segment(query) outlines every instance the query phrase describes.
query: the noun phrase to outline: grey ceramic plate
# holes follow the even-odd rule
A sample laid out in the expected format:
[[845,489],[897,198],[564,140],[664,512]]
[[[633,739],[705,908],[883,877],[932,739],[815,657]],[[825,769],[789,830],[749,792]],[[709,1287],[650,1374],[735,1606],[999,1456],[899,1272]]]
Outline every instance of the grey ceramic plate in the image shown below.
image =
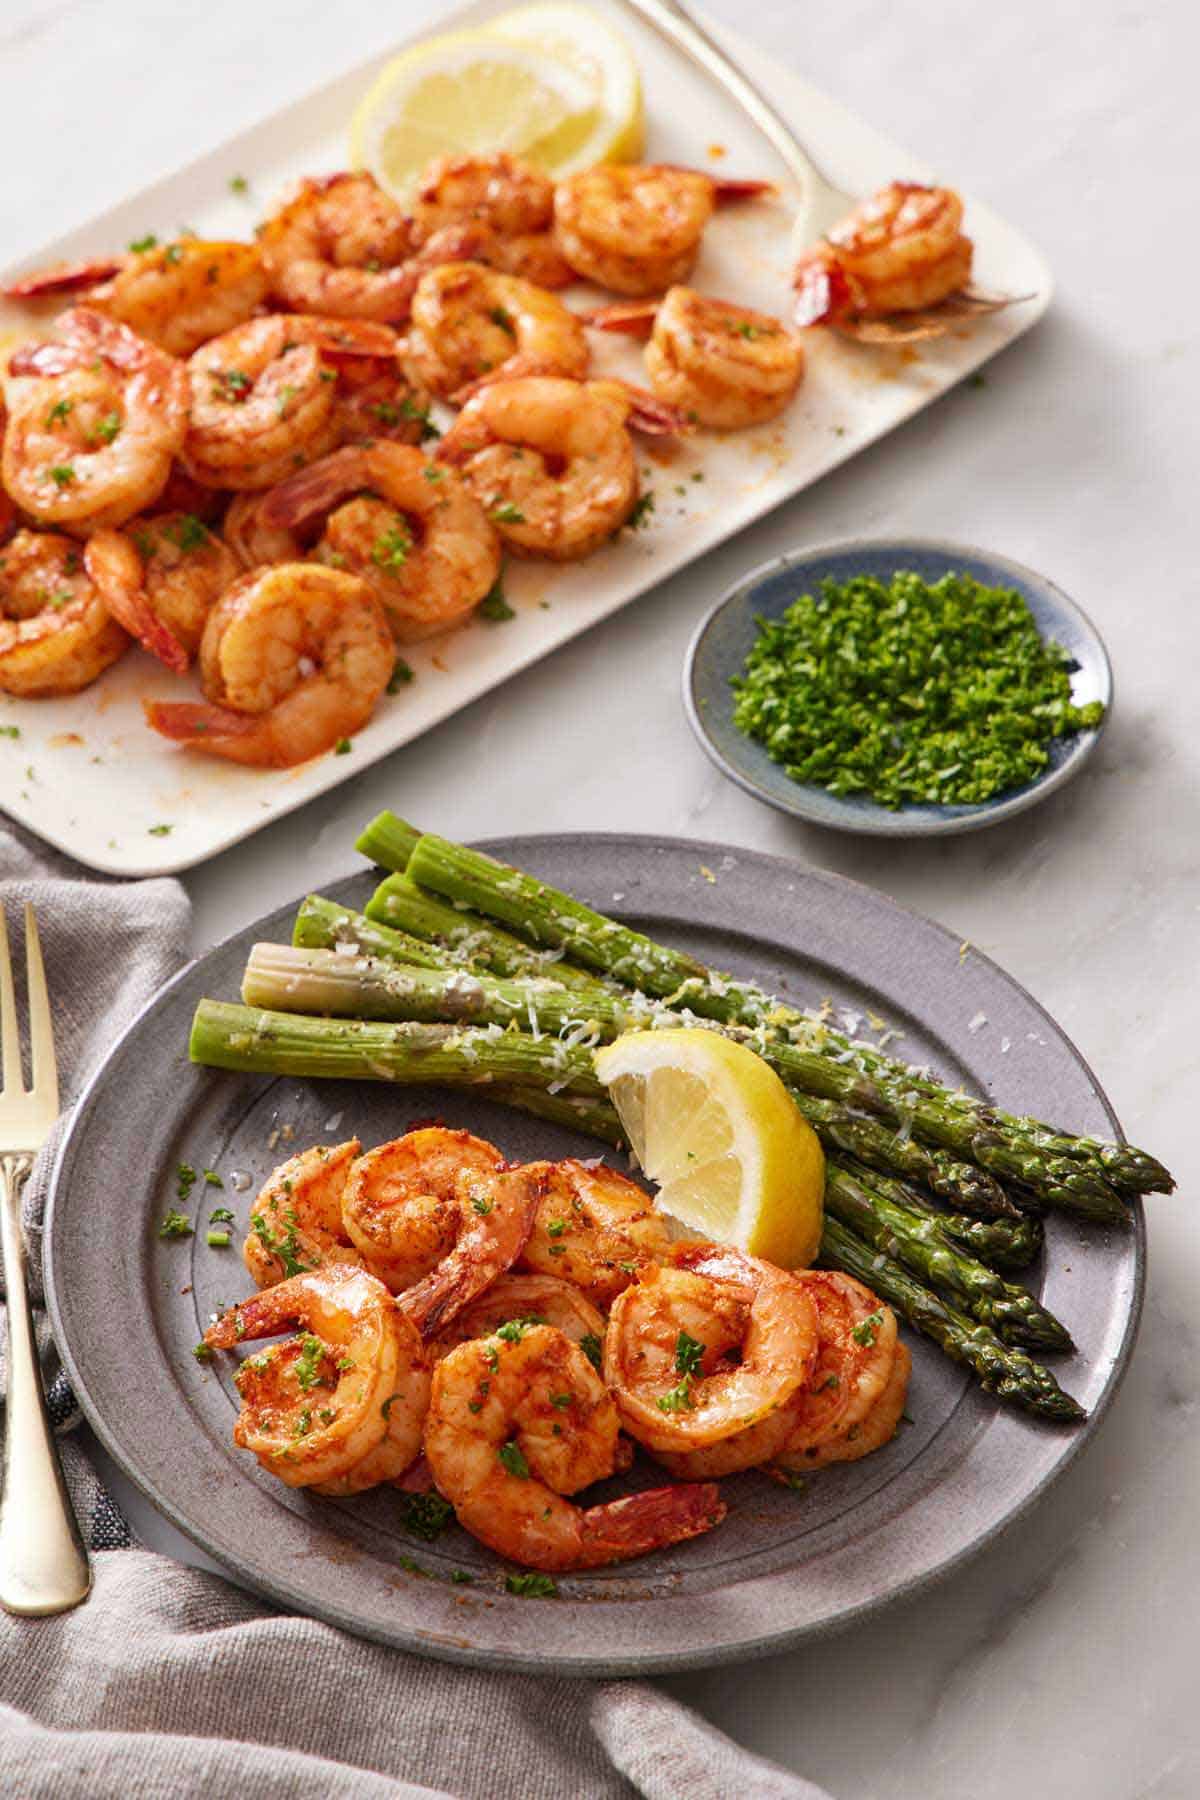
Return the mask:
[[[1099,741],[1112,703],[1112,672],[1103,644],[1087,616],[1055,585],[1019,563],[967,546],[925,539],[854,540],[787,553],[747,573],[723,596],[698,627],[684,661],[683,696],[688,718],[704,750],[722,771],[745,790],[779,810],[836,829],[893,837],[958,834],[983,828],[1022,811],[1049,795],[1079,772]],[[817,786],[793,781],[759,744],[736,730],[730,677],[740,673],[757,637],[757,618],[778,619],[793,600],[827,578],[839,581],[864,573],[888,582],[899,570],[911,570],[932,583],[951,570],[968,573],[986,585],[1016,588],[1025,598],[1043,638],[1057,641],[1073,660],[1072,695],[1077,705],[1100,699],[1107,709],[1100,726],[1051,743],[1047,768],[1036,781],[977,805],[909,805],[893,811],[861,797],[838,797]]]
[[[1050,1305],[1071,1324],[1081,1349],[1059,1372],[1092,1415],[1078,1430],[1045,1428],[996,1406],[925,1342],[916,1341],[910,1424],[883,1453],[823,1473],[797,1494],[750,1474],[724,1484],[731,1515],[713,1535],[636,1563],[564,1579],[553,1602],[508,1596],[499,1562],[457,1528],[429,1546],[404,1535],[388,1490],[347,1501],[311,1499],[268,1478],[230,1440],[236,1405],[227,1367],[199,1365],[190,1353],[211,1313],[250,1290],[238,1253],[156,1236],[181,1161],[223,1172],[225,1193],[195,1191],[191,1210],[223,1198],[245,1223],[250,1191],[233,1187],[234,1174],[259,1181],[287,1149],[273,1133],[290,1126],[297,1145],[351,1135],[382,1142],[418,1119],[439,1116],[494,1138],[512,1157],[594,1154],[596,1146],[473,1098],[437,1091],[243,1077],[191,1067],[185,1054],[189,1021],[200,996],[233,997],[251,943],[288,935],[293,909],[281,909],[184,970],[121,1040],[87,1093],[59,1158],[46,1230],[47,1269],[53,1325],[85,1412],[114,1457],[160,1509],[243,1583],[283,1604],[392,1645],[477,1665],[578,1675],[622,1674],[714,1664],[767,1652],[844,1623],[952,1568],[1026,1508],[1077,1452],[1103,1412],[1131,1350],[1142,1284],[1142,1227],[1112,1240],[1053,1218],[1041,1285]],[[492,843],[492,850],[706,958],[799,998],[879,1013],[904,1032],[905,1055],[1072,1129],[1112,1133],[1116,1122],[1092,1075],[1068,1041],[1019,985],[946,932],[863,887],[780,860],[701,843],[581,835]],[[327,891],[360,906],[373,885],[366,871]],[[473,1585],[451,1584],[451,1570],[470,1571]]]

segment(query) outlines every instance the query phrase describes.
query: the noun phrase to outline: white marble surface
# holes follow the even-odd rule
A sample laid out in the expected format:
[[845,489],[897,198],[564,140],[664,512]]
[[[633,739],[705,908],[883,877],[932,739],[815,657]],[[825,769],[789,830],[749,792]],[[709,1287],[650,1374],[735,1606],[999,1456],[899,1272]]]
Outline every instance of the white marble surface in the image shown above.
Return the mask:
[[[1195,247],[1182,186],[1200,156],[1192,14],[1177,1],[1155,11],[1120,0],[1018,0],[991,8],[864,0],[834,8],[711,0],[711,8],[1021,223],[1057,269],[1059,298],[1047,322],[992,366],[983,390],[962,390],[695,569],[397,756],[188,877],[200,949],[273,905],[346,869],[355,825],[387,803],[459,835],[585,827],[690,834],[789,854],[863,879],[954,927],[1028,984],[1084,1049],[1133,1136],[1153,1146],[1181,1176],[1181,1194],[1151,1203],[1151,1290],[1131,1375],[1097,1440],[1034,1515],[950,1582],[827,1644],[738,1670],[680,1679],[675,1688],[742,1741],[824,1782],[840,1800],[1055,1797],[1059,1800],[1184,1800],[1200,1792],[1200,1606],[1197,1292],[1200,1240],[1190,1211],[1200,1169],[1193,1136],[1200,1070],[1200,745],[1194,721],[1200,658],[1200,592],[1192,507],[1200,455]],[[839,838],[784,821],[722,781],[691,741],[677,697],[679,660],[696,616],[736,571],[790,545],[858,532],[909,530],[976,540],[1043,568],[1079,600],[1100,626],[1114,659],[1118,710],[1093,770],[1034,814],[977,837],[904,847]],[[3,259],[26,251],[436,14],[427,0],[246,5],[224,0],[173,14],[128,0],[8,0],[0,26]],[[140,1511],[146,1533],[166,1548],[181,1542]]]

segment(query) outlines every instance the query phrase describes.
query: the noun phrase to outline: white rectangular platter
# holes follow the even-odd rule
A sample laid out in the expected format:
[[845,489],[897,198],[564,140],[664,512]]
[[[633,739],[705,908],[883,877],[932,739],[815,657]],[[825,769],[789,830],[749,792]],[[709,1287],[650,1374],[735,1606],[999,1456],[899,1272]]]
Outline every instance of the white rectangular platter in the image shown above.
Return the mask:
[[[823,331],[808,333],[808,368],[798,398],[783,420],[724,438],[704,433],[666,450],[661,439],[641,459],[654,506],[647,520],[580,564],[565,567],[509,561],[504,589],[516,616],[502,624],[481,622],[405,652],[415,678],[381,703],[346,755],[328,754],[287,772],[250,770],[181,750],[155,735],[143,722],[142,699],[184,697],[181,681],[136,649],[84,694],[60,701],[23,701],[0,694],[0,806],[17,821],[96,870],[125,876],[177,871],[197,864],[385,756],[730,537],[928,405],[1035,323],[1050,302],[1051,275],[1039,253],[1013,228],[967,195],[966,228],[976,244],[975,279],[982,289],[1035,297],[934,343],[901,352],[854,345]],[[644,77],[649,158],[777,180],[777,197],[720,211],[707,235],[693,283],[704,290],[782,315],[788,311],[790,227],[795,193],[770,147],[724,93],[622,7],[606,8],[631,42]],[[296,176],[344,167],[349,113],[384,60],[376,58],[56,242],[28,249],[20,267],[110,250],[153,230],[166,237],[184,224],[206,236],[246,236]],[[728,48],[774,100],[833,179],[848,192],[867,193],[893,178],[930,179],[928,167],[749,45],[721,31]],[[642,379],[639,346],[592,333],[597,367]],[[504,0],[479,0],[444,17],[442,30],[472,25],[503,9]],[[27,333],[30,320],[15,307],[0,307],[0,333]],[[233,195],[230,180],[252,173],[250,195]]]

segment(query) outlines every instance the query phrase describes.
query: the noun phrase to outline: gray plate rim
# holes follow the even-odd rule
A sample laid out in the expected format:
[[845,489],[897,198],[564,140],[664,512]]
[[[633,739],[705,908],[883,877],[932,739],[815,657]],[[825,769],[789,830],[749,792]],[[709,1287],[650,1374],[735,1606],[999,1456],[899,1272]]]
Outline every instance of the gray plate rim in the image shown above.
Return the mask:
[[[705,755],[726,777],[756,799],[783,813],[832,830],[890,838],[958,835],[991,827],[1039,803],[1079,774],[1094,753],[1108,725],[1115,697],[1111,662],[1104,642],[1092,619],[1057,583],[1025,563],[978,546],[935,537],[903,536],[871,538],[851,537],[799,547],[766,559],[731,583],[698,623],[686,649],[681,678],[682,701],[688,722]],[[1099,726],[1079,735],[1075,750],[1062,763],[1008,797],[939,815],[931,808],[904,807],[895,812],[863,801],[847,802],[818,788],[795,782],[791,795],[765,787],[748,769],[726,755],[713,738],[696,690],[696,674],[708,634],[719,616],[759,582],[793,566],[853,552],[902,554],[906,551],[942,556],[951,561],[965,557],[987,562],[1013,579],[1040,588],[1091,643],[1102,680],[1105,714]]]
[[[63,1236],[69,1213],[70,1180],[95,1106],[115,1065],[146,1027],[210,963],[249,942],[268,919],[293,909],[300,897],[212,947],[178,972],[126,1028],[85,1088],[56,1158],[47,1201],[44,1235],[45,1286],[54,1338],[84,1414],[109,1454],[160,1512],[226,1569],[239,1585],[276,1603],[393,1647],[473,1666],[572,1677],[644,1675],[715,1666],[761,1657],[838,1631],[946,1578],[1025,1516],[1085,1447],[1101,1424],[1129,1364],[1143,1305],[1146,1269],[1144,1213],[1136,1202],[1132,1232],[1120,1240],[1132,1249],[1133,1267],[1120,1334],[1102,1389],[1092,1397],[1088,1420],[1070,1432],[1047,1431],[979,1396],[991,1428],[1036,1432],[1030,1443],[1057,1443],[1055,1460],[998,1516],[953,1552],[818,1620],[764,1630],[760,1619],[720,1642],[642,1647],[635,1618],[625,1641],[598,1650],[554,1644],[529,1649],[507,1641],[483,1649],[440,1632],[401,1625],[382,1627],[365,1623],[352,1606],[314,1602],[305,1587],[277,1569],[255,1567],[245,1553],[222,1540],[196,1515],[197,1495],[182,1504],[148,1476],[122,1430],[106,1417],[73,1342],[73,1326],[89,1309],[75,1310]],[[483,840],[478,846],[511,861],[535,865],[540,854],[686,858],[692,869],[731,852],[760,881],[807,881],[854,898],[957,954],[960,940],[948,929],[862,883],[784,858],[712,842],[642,834],[570,833]],[[1083,1056],[1041,1005],[991,959],[973,949],[970,961],[986,987],[1004,991],[1052,1031],[1055,1062],[1069,1064],[1112,1131],[1119,1135],[1117,1117]],[[538,1603],[531,1616],[539,1636],[556,1634],[549,1621],[569,1603]],[[575,1605],[581,1636],[605,1608]],[[360,870],[322,888],[333,895],[372,872]],[[787,1578],[786,1569],[750,1583],[757,1594]]]

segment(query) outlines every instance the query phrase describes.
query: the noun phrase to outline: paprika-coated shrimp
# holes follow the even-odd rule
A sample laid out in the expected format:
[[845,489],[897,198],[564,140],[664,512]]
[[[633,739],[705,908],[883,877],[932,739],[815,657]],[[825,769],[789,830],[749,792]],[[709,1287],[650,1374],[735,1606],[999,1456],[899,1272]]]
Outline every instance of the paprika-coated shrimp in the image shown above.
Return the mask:
[[606,1309],[647,1264],[665,1259],[671,1246],[667,1230],[645,1190],[609,1165],[567,1161],[524,1165],[529,1173],[541,1176],[542,1191],[530,1236],[521,1255],[520,1266],[547,1276],[554,1275],[581,1289],[597,1307]]
[[911,1354],[903,1343],[897,1342],[888,1378],[881,1392],[861,1419],[833,1437],[804,1451],[795,1452],[789,1449],[776,1456],[765,1472],[790,1486],[803,1472],[840,1462],[858,1460],[885,1446],[895,1435],[904,1413],[911,1370]]
[[37,521],[84,534],[103,525],[118,525],[152,505],[163,489],[187,430],[188,384],[184,366],[125,327],[86,307],[75,307],[55,321],[53,341],[19,348],[9,361],[10,375],[23,378],[12,383],[0,471],[5,488],[19,507]]
[[341,1201],[351,1166],[361,1151],[359,1140],[353,1139],[335,1146],[313,1146],[284,1161],[270,1175],[251,1206],[248,1232],[243,1245],[243,1260],[256,1285],[263,1289],[299,1272],[332,1263],[361,1264],[364,1260],[352,1245],[342,1223]]
[[281,526],[270,524],[262,515],[273,489],[253,492],[245,491],[235,494],[226,512],[222,527],[223,538],[237,559],[242,570],[251,571],[272,564],[299,562],[306,558],[314,534],[299,534]]
[[558,298],[530,282],[475,262],[445,263],[423,275],[414,293],[408,348],[413,365],[426,386],[442,397],[452,398],[485,373],[497,378],[537,365],[541,371],[552,370],[578,378],[586,372],[589,356],[583,326]]
[[493,1334],[499,1327],[514,1321],[524,1324],[538,1323],[553,1326],[575,1343],[587,1341],[598,1356],[605,1327],[604,1316],[573,1283],[552,1275],[511,1272],[498,1276],[482,1294],[460,1311],[447,1331],[438,1334],[431,1347],[435,1356],[443,1355],[460,1342]]
[[881,1398],[892,1379],[898,1343],[896,1317],[889,1307],[857,1280],[837,1271],[800,1271],[797,1277],[816,1304],[819,1336],[817,1359],[810,1384],[790,1408],[792,1423],[780,1451],[772,1457],[776,1465],[794,1472],[840,1458],[830,1454],[855,1434]]
[[78,692],[92,682],[124,652],[130,640],[108,611],[95,578],[93,546],[82,547],[74,539],[57,533],[20,530],[0,551],[0,690],[28,697],[47,697]]
[[237,241],[208,241],[185,236],[173,242],[117,257],[61,265],[25,276],[5,290],[8,297],[27,298],[88,288],[88,304],[174,356],[185,357],[209,339],[250,318],[266,297],[267,279],[258,247]]
[[163,734],[199,751],[258,766],[289,767],[336,746],[366,723],[392,675],[395,659],[394,643],[381,607],[367,584],[351,575],[309,563],[290,563],[250,572],[227,589],[208,617],[200,647],[200,667],[206,702],[144,702],[148,722]]
[[454,225],[472,224],[487,233],[477,254],[482,261],[548,288],[568,285],[575,277],[558,249],[553,237],[554,185],[550,177],[538,167],[503,151],[483,156],[460,155],[438,158],[424,170],[408,213],[418,241],[424,243],[438,231]]
[[440,261],[472,254],[490,234],[465,223],[434,231],[420,243],[411,221],[368,172],[342,173],[303,181],[292,198],[262,227],[259,242],[274,299],[294,312],[383,321],[406,320],[414,288],[422,271]]
[[966,286],[970,278],[973,244],[962,232],[963,203],[953,190],[895,181],[861,203],[798,263],[794,279],[797,295],[795,321],[802,326],[884,316],[932,307]]
[[467,1132],[427,1126],[360,1156],[352,1167],[342,1201],[343,1224],[352,1241],[373,1268],[401,1298],[401,1306],[427,1337],[438,1333],[515,1261],[528,1235],[538,1195],[537,1185],[520,1170],[508,1171],[495,1147]]
[[719,1522],[726,1511],[714,1486],[657,1489],[586,1510],[563,1498],[612,1473],[620,1461],[618,1414],[604,1385],[581,1350],[553,1326],[535,1325],[459,1345],[435,1366],[424,1450],[439,1491],[454,1505],[459,1523],[493,1550],[526,1566],[554,1571],[590,1568],[625,1559],[696,1536]]
[[[652,1265],[615,1300],[605,1339],[604,1372],[629,1433],[655,1452],[709,1451],[731,1439],[724,1472],[762,1460],[784,1441],[790,1421],[786,1405],[809,1378],[817,1345],[817,1315],[812,1299],[790,1274],[736,1251],[704,1245],[677,1249],[674,1267]],[[748,1427],[765,1427],[745,1438]],[[773,1443],[771,1423],[778,1421]]]
[[479,386],[437,449],[438,460],[455,465],[513,551],[565,561],[587,555],[614,534],[627,520],[638,498],[638,471],[628,426],[640,412],[636,392],[615,381],[572,381],[556,375],[529,375]]
[[[243,1406],[233,1431],[236,1444],[253,1452],[265,1469],[293,1487],[337,1482],[379,1448],[390,1433],[391,1413],[398,1404],[412,1413],[420,1410],[427,1363],[414,1329],[400,1316],[386,1287],[362,1268],[332,1265],[293,1276],[228,1310],[204,1335],[209,1349],[230,1349],[242,1342],[276,1335],[299,1325],[304,1336],[244,1361],[236,1379]],[[419,1448],[419,1423],[411,1444],[414,1458]]]
[[349,570],[371,585],[399,642],[415,641],[463,623],[495,584],[500,570],[500,539],[477,498],[455,473],[411,446],[381,442],[341,449],[287,480],[271,494],[259,515],[263,524],[295,531],[328,514],[314,557],[328,565]]
[[133,522],[123,530],[103,529],[88,539],[88,563],[110,613],[143,647],[177,673],[185,673],[200,644],[207,617],[217,599],[237,577],[240,565],[231,550],[193,514],[161,514]]
[[658,302],[631,303],[597,309],[586,316],[586,322],[606,330],[649,337],[644,355],[652,391],[704,426],[726,431],[758,424],[777,416],[791,401],[804,371],[804,353],[798,338],[773,317],[730,302],[704,296],[687,287],[675,286]]
[[687,278],[696,260],[705,227],[717,203],[757,195],[771,187],[766,181],[719,180],[703,172],[666,165],[624,165],[600,164],[560,181],[555,193],[555,229],[558,247],[576,273],[614,292],[636,296],[658,293]]
[[395,357],[398,342],[388,326],[363,320],[322,319],[280,314],[248,321],[201,347],[186,364],[191,396],[190,420],[181,460],[194,479],[211,486],[248,490],[265,488],[332,448],[342,433],[337,407],[338,363],[363,358],[372,364]]

